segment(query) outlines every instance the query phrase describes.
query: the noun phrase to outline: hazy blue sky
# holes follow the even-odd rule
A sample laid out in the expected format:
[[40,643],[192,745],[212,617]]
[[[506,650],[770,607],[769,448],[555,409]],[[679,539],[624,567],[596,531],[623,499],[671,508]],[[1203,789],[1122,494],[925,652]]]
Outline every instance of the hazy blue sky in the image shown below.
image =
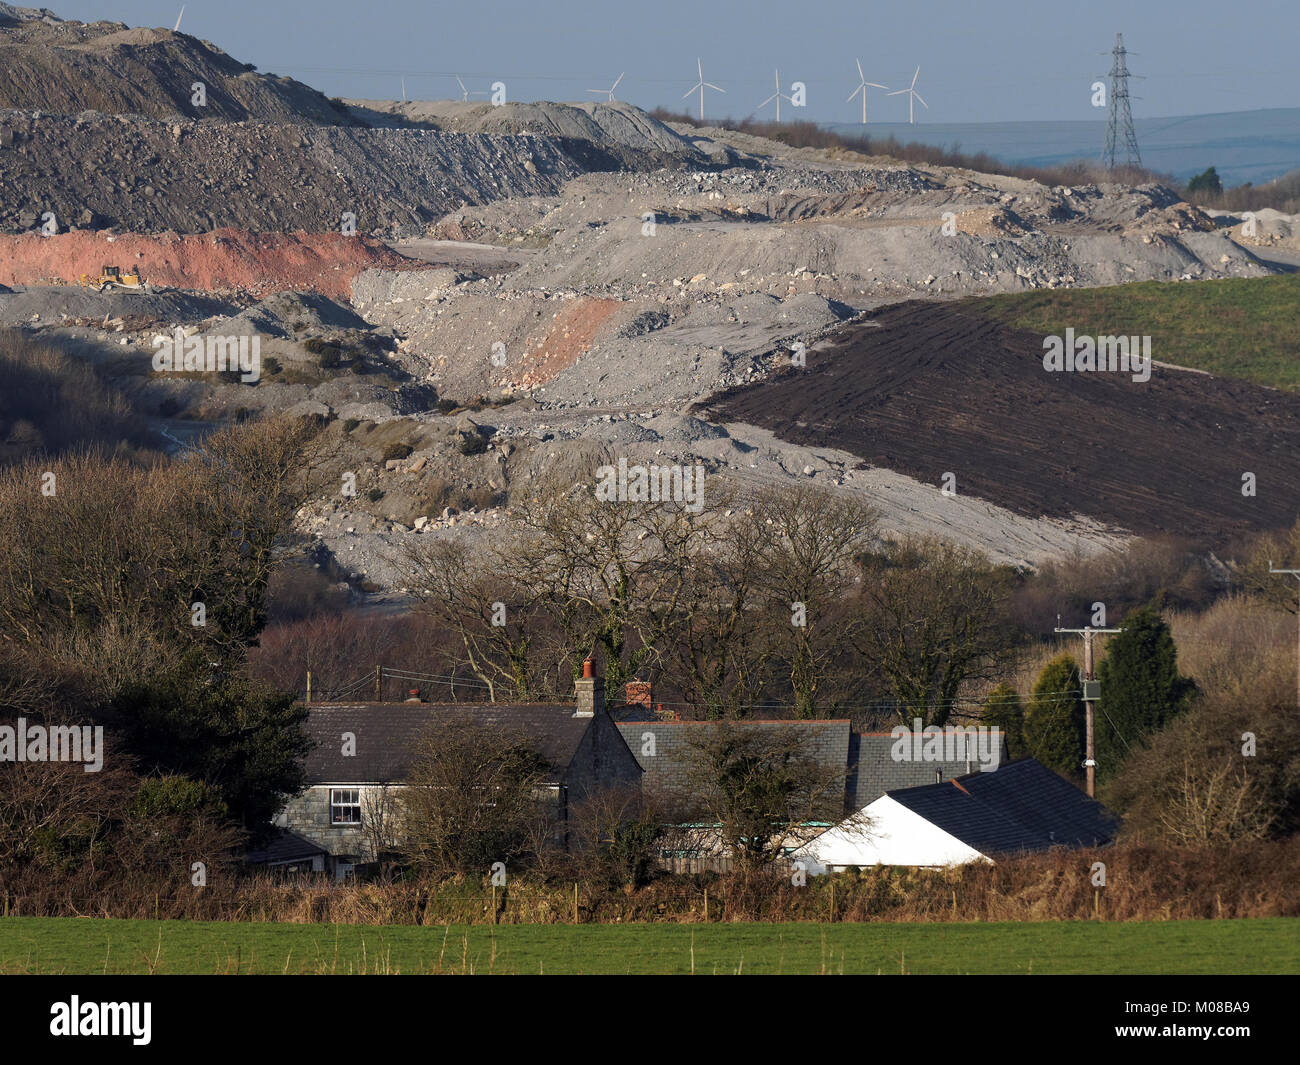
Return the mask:
[[[1300,106],[1300,3],[1295,0],[1080,0],[898,0],[891,4],[825,0],[662,0],[638,4],[584,0],[555,4],[526,0],[423,2],[419,0],[308,0],[189,0],[181,28],[266,71],[298,77],[332,95],[397,98],[402,74],[412,99],[457,96],[456,73],[474,90],[503,79],[511,99],[594,99],[581,90],[609,84],[626,70],[618,96],[642,106],[686,106],[679,97],[695,80],[696,55],[703,58],[705,77],[728,91],[706,96],[706,114],[744,116],[773,91],[773,68],[779,67],[786,92],[796,78],[807,83],[808,105],[797,116],[822,121],[853,121],[859,106],[843,102],[858,81],[853,59],[860,57],[869,80],[904,88],[919,64],[918,88],[930,110],[917,106],[918,121],[951,122],[1100,117],[1089,101],[1090,84],[1109,69],[1114,34],[1123,31],[1133,71],[1148,77],[1133,84],[1135,116],[1159,116]],[[181,0],[44,0],[61,17],[172,27]],[[906,121],[906,96],[887,98],[873,88],[868,112],[884,121]]]

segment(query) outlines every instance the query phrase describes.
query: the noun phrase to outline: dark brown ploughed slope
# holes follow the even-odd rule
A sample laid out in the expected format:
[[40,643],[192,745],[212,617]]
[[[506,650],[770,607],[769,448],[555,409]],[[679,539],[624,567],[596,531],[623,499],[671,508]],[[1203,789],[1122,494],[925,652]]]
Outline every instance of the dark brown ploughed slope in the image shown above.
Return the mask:
[[[833,447],[938,487],[946,470],[955,473],[957,493],[974,495],[1030,517],[1081,514],[1136,532],[1174,534],[1207,544],[1244,532],[1290,525],[1300,512],[1300,396],[1228,379],[1153,366],[1151,380],[1137,384],[1128,374],[1046,372],[1041,336],[959,312],[946,304],[915,301],[883,309],[867,320],[847,326],[827,348],[809,352],[806,370],[790,368],[764,382],[715,394],[703,404],[710,419],[759,425],[792,443]],[[1151,338],[1153,359],[1177,362],[1177,352],[1162,351],[1159,336]],[[1257,495],[1242,495],[1243,473],[1256,474]]]

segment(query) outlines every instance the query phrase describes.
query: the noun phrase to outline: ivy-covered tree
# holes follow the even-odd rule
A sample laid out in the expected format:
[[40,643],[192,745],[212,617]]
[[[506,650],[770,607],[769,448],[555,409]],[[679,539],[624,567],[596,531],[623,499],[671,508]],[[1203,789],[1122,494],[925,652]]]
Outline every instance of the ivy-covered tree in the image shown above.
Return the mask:
[[1009,756],[1015,758],[1025,755],[1024,726],[1025,717],[1023,705],[1017,691],[1004,681],[990,691],[981,706],[981,723],[990,727],[1001,729],[1005,738]]
[[1080,778],[1085,748],[1085,713],[1077,664],[1067,652],[1047,662],[1036,681],[1024,720],[1024,740],[1028,753],[1044,765],[1061,775],[1076,781]]

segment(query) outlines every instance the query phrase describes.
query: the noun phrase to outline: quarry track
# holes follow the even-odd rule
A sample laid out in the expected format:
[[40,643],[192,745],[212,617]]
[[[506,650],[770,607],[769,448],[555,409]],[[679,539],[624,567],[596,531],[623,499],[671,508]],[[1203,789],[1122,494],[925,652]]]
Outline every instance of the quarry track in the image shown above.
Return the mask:
[[[938,485],[947,471],[955,474],[957,493],[976,496],[1028,517],[1068,518],[1079,514],[1135,533],[1176,535],[1200,542],[1293,523],[1300,508],[1300,397],[1237,381],[1157,365],[1145,384],[1118,373],[1053,373],[1043,370],[1041,337],[962,313],[946,305],[914,301],[884,309],[843,329],[808,355],[807,369],[790,369],[759,384],[719,392],[701,407],[711,420],[757,424],[794,443],[844,449],[868,463]],[[1257,477],[1257,496],[1243,496],[1243,473]],[[1176,359],[1176,352],[1160,352],[1159,337],[1153,339],[1153,356]]]

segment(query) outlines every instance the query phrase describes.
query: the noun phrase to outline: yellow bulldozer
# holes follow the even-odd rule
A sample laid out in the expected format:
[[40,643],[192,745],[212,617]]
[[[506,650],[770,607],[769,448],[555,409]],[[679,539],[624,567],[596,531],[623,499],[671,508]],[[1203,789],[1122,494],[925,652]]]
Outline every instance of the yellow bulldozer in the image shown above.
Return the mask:
[[98,276],[86,274],[80,275],[80,286],[94,288],[101,292],[111,289],[134,290],[144,291],[148,289],[137,268],[133,268],[130,272],[124,273],[116,266],[105,265]]

